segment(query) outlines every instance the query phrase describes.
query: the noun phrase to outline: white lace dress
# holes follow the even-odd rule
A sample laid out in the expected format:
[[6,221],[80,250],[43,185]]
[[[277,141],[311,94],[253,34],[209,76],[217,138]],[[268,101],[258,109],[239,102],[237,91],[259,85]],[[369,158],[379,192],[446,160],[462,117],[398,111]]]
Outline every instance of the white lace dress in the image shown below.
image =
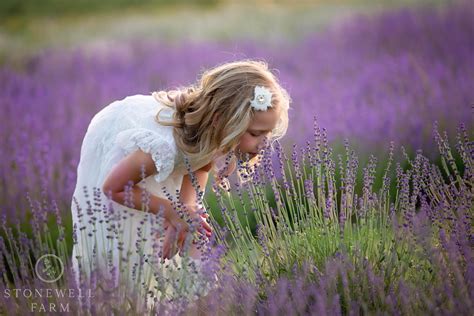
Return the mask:
[[[113,282],[124,281],[128,289],[136,288],[141,293],[150,293],[161,298],[183,291],[193,295],[199,281],[188,275],[183,278],[182,271],[193,270],[201,264],[200,260],[184,259],[177,255],[163,265],[158,261],[156,255],[161,242],[157,237],[157,230],[163,226],[157,215],[127,207],[107,199],[101,189],[105,179],[112,167],[125,156],[138,149],[151,154],[156,166],[157,174],[149,176],[138,184],[152,194],[166,199],[166,192],[176,199],[186,170],[182,156],[178,152],[172,133],[172,127],[161,125],[155,121],[156,113],[165,106],[158,103],[152,95],[136,95],[111,103],[95,115],[88,128],[82,144],[80,160],[77,170],[77,182],[72,201],[72,214],[76,243],[73,249],[72,263],[78,280],[80,270],[88,278],[95,266],[107,272]],[[171,118],[172,110],[166,107],[160,116],[165,119]]]

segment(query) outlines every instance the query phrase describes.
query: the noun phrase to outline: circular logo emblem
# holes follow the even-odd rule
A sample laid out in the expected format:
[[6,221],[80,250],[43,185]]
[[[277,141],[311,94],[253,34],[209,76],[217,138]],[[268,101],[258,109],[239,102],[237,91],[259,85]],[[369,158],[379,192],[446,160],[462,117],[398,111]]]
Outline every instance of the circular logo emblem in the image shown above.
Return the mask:
[[64,272],[64,266],[62,260],[57,256],[53,254],[45,254],[40,257],[37,261],[35,266],[35,270],[36,274],[40,280],[47,283],[51,283],[55,282],[61,278]]

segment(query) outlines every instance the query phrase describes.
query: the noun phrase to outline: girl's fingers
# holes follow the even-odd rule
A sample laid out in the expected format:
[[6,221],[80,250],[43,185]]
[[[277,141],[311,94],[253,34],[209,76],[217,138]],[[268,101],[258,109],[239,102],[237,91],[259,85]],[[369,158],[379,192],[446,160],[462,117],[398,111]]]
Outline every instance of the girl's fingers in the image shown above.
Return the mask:
[[183,229],[179,233],[177,241],[177,245],[179,249],[182,249],[184,246],[185,241],[188,234],[188,231]]
[[162,259],[165,260],[163,259],[168,259],[169,257],[169,253],[170,243],[169,239],[164,238],[166,239],[164,241],[163,248]]
[[209,223],[208,223],[204,220],[201,221],[201,226],[206,230],[209,232],[212,232],[212,228]]
[[211,237],[212,233],[212,228],[209,223],[207,223],[203,216],[195,216],[189,224],[183,223],[176,223],[175,228],[176,226],[176,237],[175,239],[177,248],[178,249],[174,248],[168,251],[176,253],[179,249],[180,253],[182,253],[185,247],[186,243],[186,238],[194,239],[194,236],[187,236],[191,233],[189,225],[195,229],[191,229],[191,231],[196,231],[200,239],[202,238],[207,239]]
[[201,227],[205,229],[207,231],[212,232],[212,228],[210,225],[206,220],[199,216],[192,218],[191,225],[193,228],[199,231]]
[[199,235],[203,236],[207,236],[205,237],[210,238],[212,234],[212,231],[207,230],[203,227],[202,226],[198,228],[198,231]]
[[207,219],[209,216],[209,214],[204,210],[198,210],[197,213],[203,218]]
[[169,226],[167,230],[166,229],[162,247],[162,256],[163,260],[165,259],[169,259],[173,256],[173,252],[176,247],[175,248],[176,236],[176,231],[173,226]]
[[197,232],[208,237],[209,238],[212,234],[212,230],[213,230],[209,223],[208,223],[202,218],[196,218],[194,222]]

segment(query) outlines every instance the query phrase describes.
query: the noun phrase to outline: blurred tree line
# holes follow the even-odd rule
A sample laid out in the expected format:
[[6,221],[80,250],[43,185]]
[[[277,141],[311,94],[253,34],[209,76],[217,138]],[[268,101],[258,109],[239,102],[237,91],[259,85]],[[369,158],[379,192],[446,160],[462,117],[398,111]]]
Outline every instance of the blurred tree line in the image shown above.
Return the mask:
[[109,10],[117,10],[141,7],[161,7],[181,5],[200,6],[212,6],[223,1],[217,0],[99,0],[75,0],[71,1],[65,0],[2,0],[0,3],[0,18],[15,16],[47,16],[67,14],[71,14],[86,13]]

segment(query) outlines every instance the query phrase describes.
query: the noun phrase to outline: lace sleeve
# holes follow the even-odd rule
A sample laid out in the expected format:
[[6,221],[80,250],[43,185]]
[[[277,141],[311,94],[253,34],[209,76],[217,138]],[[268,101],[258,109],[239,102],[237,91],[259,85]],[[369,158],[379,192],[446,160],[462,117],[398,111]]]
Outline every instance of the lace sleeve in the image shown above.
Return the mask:
[[129,154],[139,149],[146,153],[150,153],[157,169],[157,173],[154,177],[157,183],[166,179],[172,172],[174,168],[174,162],[176,155],[176,149],[159,134],[151,130],[144,128],[135,128],[126,130],[119,133],[116,138],[116,144],[124,150],[128,154]]

